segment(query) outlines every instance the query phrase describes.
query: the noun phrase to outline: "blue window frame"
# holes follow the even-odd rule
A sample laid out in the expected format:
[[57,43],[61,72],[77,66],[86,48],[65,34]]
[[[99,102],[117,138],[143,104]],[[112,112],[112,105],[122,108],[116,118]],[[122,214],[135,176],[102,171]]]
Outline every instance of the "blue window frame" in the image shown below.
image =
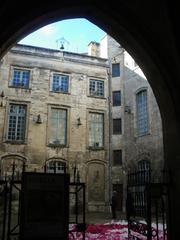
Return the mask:
[[121,91],[113,91],[113,106],[121,106]]
[[67,75],[57,74],[53,74],[53,80],[52,87],[52,91],[57,92],[59,92],[68,93],[69,87],[69,76]]
[[139,136],[141,136],[147,134],[149,131],[149,121],[148,114],[147,97],[147,90],[142,90],[136,94],[136,100],[137,118],[137,132]]
[[112,77],[119,77],[120,75],[120,63],[116,63],[112,64]]
[[25,88],[29,88],[30,75],[30,71],[28,70],[17,69],[13,69],[12,84],[13,87]]

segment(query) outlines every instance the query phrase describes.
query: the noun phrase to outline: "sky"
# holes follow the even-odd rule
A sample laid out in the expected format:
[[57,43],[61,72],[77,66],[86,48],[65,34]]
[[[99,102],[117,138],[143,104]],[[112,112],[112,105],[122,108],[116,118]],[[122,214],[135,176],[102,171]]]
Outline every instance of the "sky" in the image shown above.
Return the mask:
[[87,53],[88,45],[91,41],[101,42],[100,41],[106,33],[101,29],[97,26],[89,21],[83,18],[64,20],[47,25],[32,33],[27,36],[18,42],[18,43],[22,44],[35,46],[55,49],[59,49],[63,43],[64,47],[64,51],[68,51],[80,53]]

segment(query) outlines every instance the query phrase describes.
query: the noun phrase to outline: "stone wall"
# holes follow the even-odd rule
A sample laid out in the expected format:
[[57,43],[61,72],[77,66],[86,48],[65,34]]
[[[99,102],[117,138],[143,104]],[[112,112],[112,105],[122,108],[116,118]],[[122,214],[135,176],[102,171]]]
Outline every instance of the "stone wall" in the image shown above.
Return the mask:
[[[101,205],[100,210],[104,210],[107,203],[108,175],[107,169],[109,152],[108,153],[109,135],[108,112],[108,89],[107,66],[106,60],[94,57],[78,54],[21,45],[17,45],[7,53],[3,60],[3,64],[0,67],[0,92],[4,92],[3,104],[0,108],[0,145],[1,167],[3,173],[3,158],[10,155],[13,157],[9,163],[11,165],[15,156],[22,157],[25,161],[27,171],[44,171],[44,167],[47,160],[52,159],[61,159],[66,162],[67,170],[71,176],[71,181],[73,181],[73,169],[75,162],[80,175],[80,181],[87,183],[87,196],[89,191],[92,191],[93,186],[90,180],[91,166],[93,166],[99,173],[103,172],[99,179],[96,191],[101,193],[93,199],[87,198],[94,210]],[[27,110],[26,133],[25,142],[21,144],[11,142],[7,142],[7,115],[10,102],[15,103],[22,103],[27,105]],[[64,146],[50,146],[48,141],[49,117],[51,106],[66,108],[68,114],[67,121],[67,144]],[[88,134],[89,124],[88,120],[89,112],[104,113],[104,147],[97,149],[90,149],[88,143]],[[30,87],[27,89],[10,87],[10,81],[12,77],[12,71],[13,67],[30,70]],[[69,75],[69,89],[68,93],[63,93],[53,92],[51,89],[52,73],[60,73]],[[104,84],[104,97],[91,97],[89,91],[89,80],[90,78],[103,80]],[[40,125],[36,123],[38,114],[40,114],[42,122]],[[80,118],[81,126],[77,123]]]

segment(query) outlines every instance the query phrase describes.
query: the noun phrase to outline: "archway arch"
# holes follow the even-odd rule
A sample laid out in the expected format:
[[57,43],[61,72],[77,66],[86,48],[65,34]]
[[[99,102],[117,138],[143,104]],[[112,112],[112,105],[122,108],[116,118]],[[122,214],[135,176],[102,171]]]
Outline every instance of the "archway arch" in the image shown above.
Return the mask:
[[[85,3],[79,0],[78,2],[70,1],[64,3],[56,1],[53,5],[49,0],[42,4],[40,3],[33,4],[29,2],[22,10],[23,5],[17,1],[9,6],[4,3],[2,6],[1,19],[1,23],[7,22],[1,29],[1,36],[0,40],[1,52],[1,56],[18,40],[33,30],[53,21],[70,17],[82,16],[87,18],[104,29],[126,48],[143,70],[152,87],[161,111],[163,126],[166,164],[173,173],[173,177],[172,181],[173,187],[172,193],[173,207],[171,220],[174,221],[174,229],[176,229],[175,224],[179,222],[180,209],[179,204],[180,196],[176,195],[180,187],[180,178],[179,173],[180,169],[179,160],[179,128],[180,126],[178,122],[180,114],[179,103],[179,88],[178,81],[180,74],[178,70],[179,62],[173,40],[171,29],[169,26],[171,23],[169,19],[168,7],[167,3],[154,5],[148,2],[146,6],[140,0],[139,5],[136,0],[133,4],[121,2],[119,7],[107,4],[100,1],[89,1]],[[21,5],[21,10],[26,13],[28,8],[28,13],[24,15],[18,14]],[[177,235],[178,230],[174,230],[171,239]],[[158,37],[153,39],[155,33]],[[152,17],[152,10],[153,12],[153,20]]]
[[12,178],[15,179],[20,179],[21,173],[25,170],[25,166],[27,159],[23,156],[19,154],[6,154],[2,156],[1,155],[0,164],[0,177],[4,179]]

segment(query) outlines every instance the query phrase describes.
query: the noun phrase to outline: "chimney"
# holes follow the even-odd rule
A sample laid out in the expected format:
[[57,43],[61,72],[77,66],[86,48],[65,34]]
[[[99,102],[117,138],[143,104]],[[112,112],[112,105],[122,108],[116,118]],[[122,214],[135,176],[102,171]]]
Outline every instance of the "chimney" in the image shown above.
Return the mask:
[[88,44],[88,55],[98,57],[100,57],[100,44],[98,42],[92,41]]

